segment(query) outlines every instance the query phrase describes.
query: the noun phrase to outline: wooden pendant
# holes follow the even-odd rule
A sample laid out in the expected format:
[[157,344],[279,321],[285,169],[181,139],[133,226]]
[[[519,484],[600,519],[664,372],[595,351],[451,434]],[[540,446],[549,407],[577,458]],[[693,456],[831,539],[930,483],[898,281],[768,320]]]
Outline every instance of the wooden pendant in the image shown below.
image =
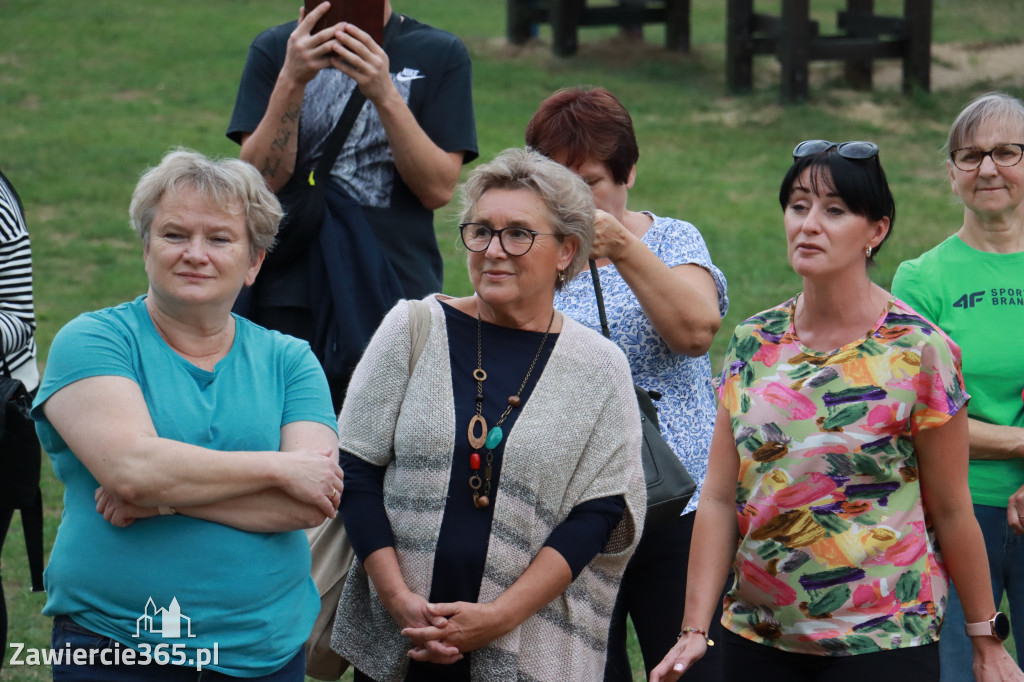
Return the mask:
[[484,495],[478,495],[474,492],[474,505],[478,508],[485,508],[489,506],[489,500],[488,496]]
[[482,447],[486,442],[488,430],[486,420],[479,414],[473,416],[468,427],[468,441],[470,446],[475,449]]

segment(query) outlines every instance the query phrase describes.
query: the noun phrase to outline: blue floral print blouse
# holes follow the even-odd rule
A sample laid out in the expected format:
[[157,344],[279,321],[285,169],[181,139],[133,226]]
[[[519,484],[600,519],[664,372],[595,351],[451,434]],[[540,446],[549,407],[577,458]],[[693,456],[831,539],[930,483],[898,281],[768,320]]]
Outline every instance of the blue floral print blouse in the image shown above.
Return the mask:
[[[656,402],[662,434],[684,464],[699,487],[683,513],[695,511],[707,470],[708,454],[716,413],[716,405],[709,354],[693,357],[673,353],[657,333],[634,294],[612,263],[599,269],[611,338],[626,354],[632,371],[634,382],[648,390],[660,392],[663,398]],[[723,273],[713,264],[704,240],[695,226],[682,220],[655,216],[648,213],[654,221],[641,240],[669,267],[686,264],[696,264],[706,269],[713,277],[718,291],[719,311],[723,317],[728,309],[727,284]],[[591,273],[586,269],[556,293],[555,308],[600,333],[600,324]]]

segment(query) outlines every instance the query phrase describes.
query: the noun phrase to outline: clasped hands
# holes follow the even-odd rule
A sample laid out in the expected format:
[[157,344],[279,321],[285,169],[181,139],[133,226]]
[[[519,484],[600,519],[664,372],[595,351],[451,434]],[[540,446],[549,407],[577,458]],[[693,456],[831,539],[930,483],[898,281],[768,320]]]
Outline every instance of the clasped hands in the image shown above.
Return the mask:
[[414,643],[407,655],[414,660],[443,664],[452,664],[463,658],[464,654],[487,644],[508,632],[505,622],[495,605],[464,602],[430,604],[422,597],[410,591],[403,597],[397,613],[392,613],[401,628],[401,634]]

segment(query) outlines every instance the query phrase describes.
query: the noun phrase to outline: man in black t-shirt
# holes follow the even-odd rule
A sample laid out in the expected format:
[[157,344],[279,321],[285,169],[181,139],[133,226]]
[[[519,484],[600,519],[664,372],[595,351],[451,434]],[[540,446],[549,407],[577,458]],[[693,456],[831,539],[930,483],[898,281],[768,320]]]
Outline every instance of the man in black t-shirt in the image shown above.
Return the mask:
[[[227,135],[241,145],[241,157],[260,169],[269,187],[279,193],[295,173],[308,177],[320,156],[324,144],[356,86],[367,98],[331,170],[331,182],[357,201],[407,298],[418,298],[442,289],[442,262],[433,226],[433,211],[450,202],[462,166],[478,156],[471,90],[471,66],[467,50],[457,37],[392,11],[389,0],[384,0],[385,51],[355,25],[346,24],[311,35],[311,29],[326,10],[325,3],[300,20],[265,30],[251,44]],[[304,259],[298,259],[293,267],[265,267],[257,283],[255,306],[278,310],[269,318],[257,319],[261,324],[310,339],[310,286]],[[288,239],[287,229],[279,239]]]

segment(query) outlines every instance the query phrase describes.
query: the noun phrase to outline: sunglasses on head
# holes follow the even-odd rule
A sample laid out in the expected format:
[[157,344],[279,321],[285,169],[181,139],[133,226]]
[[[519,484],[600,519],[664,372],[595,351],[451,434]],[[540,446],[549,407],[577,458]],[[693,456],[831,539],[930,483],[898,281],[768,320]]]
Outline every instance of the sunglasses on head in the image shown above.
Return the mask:
[[839,143],[818,139],[820,140],[807,140],[800,143],[793,149],[793,156],[794,160],[829,150],[834,147],[842,158],[861,160],[875,158],[879,153],[879,148],[875,143],[867,141],[851,141]]

